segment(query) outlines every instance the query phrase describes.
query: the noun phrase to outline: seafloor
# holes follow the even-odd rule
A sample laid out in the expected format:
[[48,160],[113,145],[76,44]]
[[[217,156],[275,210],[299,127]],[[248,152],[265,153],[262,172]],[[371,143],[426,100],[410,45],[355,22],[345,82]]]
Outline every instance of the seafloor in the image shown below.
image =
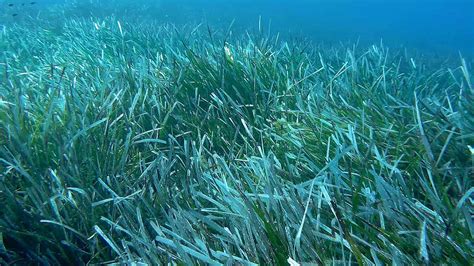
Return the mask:
[[170,24],[129,22],[113,17],[95,19],[67,17],[60,19],[26,21],[4,25],[0,37],[0,264],[97,264],[114,262],[128,264],[293,264],[423,264],[467,265],[473,262],[474,88],[470,59],[436,58],[380,46],[325,46],[303,41],[286,41],[264,32],[233,34],[206,26],[178,26]]

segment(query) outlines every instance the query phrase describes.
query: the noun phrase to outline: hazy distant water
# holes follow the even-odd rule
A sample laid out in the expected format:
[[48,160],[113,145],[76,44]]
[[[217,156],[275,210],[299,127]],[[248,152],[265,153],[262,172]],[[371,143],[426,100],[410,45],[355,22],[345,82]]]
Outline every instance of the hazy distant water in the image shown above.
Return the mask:
[[[140,5],[153,5],[160,9],[142,9],[143,17],[155,17],[160,20],[180,24],[206,21],[212,27],[226,27],[235,19],[234,30],[254,29],[258,26],[259,16],[267,29],[270,20],[273,32],[279,32],[288,37],[308,38],[318,42],[331,43],[359,41],[363,44],[377,43],[382,39],[384,43],[392,47],[404,46],[422,51],[456,55],[459,51],[466,55],[474,56],[474,0],[331,0],[36,0],[36,9],[40,10],[52,3],[71,2],[78,2],[86,5],[92,1],[112,5],[116,4],[116,9],[140,9]],[[0,0],[2,10],[0,14],[8,12],[6,4],[11,3],[19,4],[32,2],[19,0]]]
[[192,10],[196,14],[212,21],[230,22],[234,18],[236,25],[256,26],[260,14],[264,21],[271,20],[273,30],[295,36],[307,37],[317,41],[330,42],[342,42],[359,40],[363,43],[379,42],[383,38],[384,43],[394,46],[405,46],[422,50],[453,53],[460,51],[464,53],[474,54],[474,0],[401,0],[397,1],[389,0],[273,0],[183,0],[175,1],[169,0],[167,6],[172,7],[173,5],[181,10]]

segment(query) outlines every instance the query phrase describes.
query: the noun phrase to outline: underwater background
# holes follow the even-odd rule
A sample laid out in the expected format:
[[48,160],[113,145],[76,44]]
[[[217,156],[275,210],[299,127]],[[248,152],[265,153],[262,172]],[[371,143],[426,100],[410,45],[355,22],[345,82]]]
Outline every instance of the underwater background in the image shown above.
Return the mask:
[[248,0],[239,0],[221,1],[217,0],[197,1],[185,1],[180,0],[167,2],[170,8],[174,6],[181,7],[211,21],[220,21],[228,23],[235,18],[235,24],[246,28],[254,26],[260,15],[267,26],[270,20],[274,32],[279,32],[294,37],[309,38],[316,41],[330,43],[356,41],[366,44],[381,41],[391,46],[403,46],[416,48],[422,50],[445,52],[450,53],[459,51],[472,54],[474,49],[474,1],[464,0],[429,0],[413,1],[403,0],[399,1],[389,0],[384,1],[370,0],[337,0],[333,1],[319,0],[307,0],[293,1],[277,0],[273,1],[263,0],[252,1]]
[[474,1],[462,0],[366,0],[273,0],[0,0],[0,265],[440,265],[472,265],[474,261]]
[[[35,1],[35,7],[28,5],[32,1],[12,0],[2,0],[0,14],[4,18],[16,14],[20,15],[7,21],[20,21],[26,16],[35,16],[44,8],[51,5],[65,3],[76,5],[76,9],[70,10],[71,15],[98,14],[102,15],[123,14],[135,11],[135,17],[150,18],[175,24],[206,23],[215,28],[224,28],[230,26],[232,22],[235,30],[239,29],[244,30],[255,29],[260,21],[265,27],[288,38],[305,38],[318,42],[332,44],[340,42],[359,42],[366,45],[382,41],[386,44],[397,48],[401,47],[417,49],[421,51],[455,55],[459,52],[467,56],[474,53],[474,0],[422,0],[416,1],[402,0],[398,1],[392,0],[381,1],[375,0],[300,0],[296,1],[284,0],[143,0],[136,1],[64,0],[45,0]],[[13,8],[7,4],[16,4]]]

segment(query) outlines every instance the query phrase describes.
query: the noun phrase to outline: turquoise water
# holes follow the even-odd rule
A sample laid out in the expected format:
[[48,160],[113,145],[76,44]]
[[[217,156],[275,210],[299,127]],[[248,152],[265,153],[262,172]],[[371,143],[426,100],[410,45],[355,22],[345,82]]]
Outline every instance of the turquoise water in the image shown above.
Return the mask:
[[[465,56],[474,54],[474,0],[427,0],[415,1],[337,0],[333,1],[323,0],[272,0],[156,0],[124,1],[76,0],[42,0],[34,1],[35,5],[28,5],[33,1],[11,0],[4,0],[1,6],[0,16],[2,20],[18,22],[29,16],[41,15],[42,9],[55,4],[65,4],[77,7],[70,11],[70,15],[83,15],[88,12],[98,15],[132,13],[140,18],[150,18],[177,24],[203,22],[215,28],[225,28],[233,22],[233,30],[247,30],[258,27],[259,19],[266,28],[290,38],[305,38],[324,43],[353,42],[358,41],[363,44],[379,43],[381,41],[390,46],[412,48],[425,52],[457,55],[459,51]],[[103,10],[96,10],[99,3]],[[15,4],[10,8],[8,4]]]
[[197,1],[173,1],[169,6],[181,6],[190,11],[212,20],[229,21],[235,18],[235,23],[248,26],[256,23],[257,17],[262,16],[264,21],[271,21],[274,30],[296,36],[301,36],[324,42],[342,42],[358,40],[365,43],[376,42],[382,40],[387,44],[398,46],[402,45],[419,49],[433,51],[474,53],[474,1],[464,0],[442,1],[438,0],[430,1],[393,1],[357,0],[353,1],[345,0],[328,1],[308,0],[293,1],[283,0],[270,1],[264,0],[249,1],[251,0],[211,1]]

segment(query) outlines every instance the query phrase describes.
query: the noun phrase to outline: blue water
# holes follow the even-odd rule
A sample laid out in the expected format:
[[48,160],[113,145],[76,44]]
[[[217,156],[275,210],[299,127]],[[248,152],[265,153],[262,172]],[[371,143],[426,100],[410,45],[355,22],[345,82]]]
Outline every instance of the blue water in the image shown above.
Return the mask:
[[230,22],[235,19],[234,25],[249,27],[258,23],[259,15],[267,28],[270,21],[273,31],[289,35],[310,38],[317,41],[328,43],[357,41],[364,43],[382,42],[391,46],[400,46],[433,52],[474,54],[474,0],[410,0],[395,1],[391,0],[332,0],[271,0],[202,0],[184,1],[172,1],[168,5],[177,7],[188,12],[192,11],[197,15],[212,21]]
[[[51,4],[64,3],[85,6],[92,2],[101,2],[105,5],[114,6],[113,11],[140,10],[142,16],[155,18],[159,20],[178,24],[203,22],[215,28],[226,28],[234,20],[233,30],[249,30],[257,28],[260,21],[267,31],[271,28],[272,32],[288,38],[303,38],[327,44],[357,42],[363,44],[380,43],[380,41],[391,47],[401,47],[419,50],[426,53],[451,54],[456,55],[460,52],[465,56],[474,56],[474,0],[368,0],[210,0],[37,0],[34,9],[37,13]],[[0,4],[0,16],[13,13],[6,5],[14,2],[16,10],[21,14],[14,19],[21,20],[22,9],[18,5],[32,1],[12,0],[2,0]],[[156,7],[151,9],[144,8],[140,9],[140,5]],[[24,11],[32,11],[33,7],[26,7]]]

